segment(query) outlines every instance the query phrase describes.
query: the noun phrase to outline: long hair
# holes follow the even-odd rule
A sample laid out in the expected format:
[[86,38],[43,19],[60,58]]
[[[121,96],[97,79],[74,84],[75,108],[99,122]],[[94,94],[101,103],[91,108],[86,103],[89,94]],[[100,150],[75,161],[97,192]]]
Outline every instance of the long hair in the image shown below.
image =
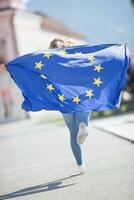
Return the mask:
[[50,49],[53,48],[59,48],[73,46],[74,44],[74,42],[73,41],[60,38],[57,38],[53,39],[50,43],[49,47]]

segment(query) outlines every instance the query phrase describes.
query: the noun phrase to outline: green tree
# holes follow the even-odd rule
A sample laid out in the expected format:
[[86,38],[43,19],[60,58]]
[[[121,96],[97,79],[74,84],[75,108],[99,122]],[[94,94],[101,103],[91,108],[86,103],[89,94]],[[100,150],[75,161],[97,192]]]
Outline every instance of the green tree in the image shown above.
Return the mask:
[[131,0],[132,5],[134,6],[134,0]]

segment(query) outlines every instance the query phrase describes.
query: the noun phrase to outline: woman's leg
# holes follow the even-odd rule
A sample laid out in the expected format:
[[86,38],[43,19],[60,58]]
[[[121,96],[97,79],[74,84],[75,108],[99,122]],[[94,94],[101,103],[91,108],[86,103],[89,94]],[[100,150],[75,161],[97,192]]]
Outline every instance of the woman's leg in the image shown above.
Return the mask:
[[64,119],[66,124],[69,129],[70,133],[70,142],[71,148],[77,164],[80,165],[82,164],[82,153],[81,148],[79,144],[77,144],[76,139],[77,133],[75,119],[75,114],[73,113],[62,113]]
[[77,134],[77,142],[78,144],[82,144],[85,140],[88,135],[88,125],[91,114],[91,111],[84,111],[86,112],[81,112],[75,113],[75,119]]

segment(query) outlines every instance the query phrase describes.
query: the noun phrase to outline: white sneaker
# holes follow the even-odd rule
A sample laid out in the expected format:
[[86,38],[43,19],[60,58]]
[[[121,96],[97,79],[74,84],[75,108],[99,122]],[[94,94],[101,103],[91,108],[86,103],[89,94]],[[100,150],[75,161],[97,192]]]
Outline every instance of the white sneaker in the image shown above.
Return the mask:
[[86,172],[85,165],[83,163],[82,165],[78,165],[78,173],[80,174],[84,174]]
[[79,129],[76,140],[78,144],[83,144],[85,140],[88,135],[88,128],[84,122],[81,122],[79,125]]

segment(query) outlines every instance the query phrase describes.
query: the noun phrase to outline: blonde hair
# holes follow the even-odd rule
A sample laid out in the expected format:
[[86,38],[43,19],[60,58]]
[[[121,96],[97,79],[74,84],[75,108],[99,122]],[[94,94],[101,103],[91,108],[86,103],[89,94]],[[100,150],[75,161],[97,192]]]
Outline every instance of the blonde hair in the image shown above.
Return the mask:
[[53,39],[50,43],[49,48],[58,48],[67,47],[75,45],[75,43],[73,41],[64,39],[62,38],[57,38]]

